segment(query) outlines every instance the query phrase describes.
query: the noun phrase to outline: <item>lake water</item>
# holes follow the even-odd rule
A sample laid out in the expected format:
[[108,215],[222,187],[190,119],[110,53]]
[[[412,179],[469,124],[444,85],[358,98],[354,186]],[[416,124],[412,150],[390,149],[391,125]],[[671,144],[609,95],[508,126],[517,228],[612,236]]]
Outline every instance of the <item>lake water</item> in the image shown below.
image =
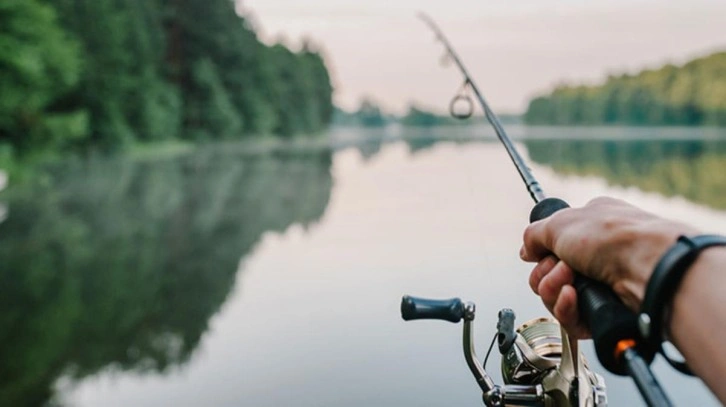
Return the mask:
[[[253,152],[233,145],[203,147],[194,152],[154,159],[98,159],[54,165],[33,182],[11,187],[0,196],[8,216],[0,225],[0,399],[3,405],[129,406],[480,406],[480,394],[465,364],[460,347],[461,325],[435,321],[402,322],[399,312],[400,295],[461,298],[477,302],[477,346],[482,356],[495,329],[497,310],[512,307],[521,322],[547,313],[527,284],[530,266],[519,261],[518,252],[532,203],[505,152],[485,127],[455,127],[422,130],[392,129],[385,131],[338,129],[331,134],[332,149],[312,146]],[[513,126],[511,132],[546,192],[580,206],[598,194],[619,197],[666,216],[682,219],[713,232],[726,232],[726,130],[627,128],[532,128]],[[657,360],[655,371],[677,405],[718,405],[698,379],[686,378]],[[605,376],[611,406],[643,405],[632,381],[610,375],[599,367],[589,342],[583,348],[596,369]],[[501,382],[495,354],[489,365],[496,382]]]

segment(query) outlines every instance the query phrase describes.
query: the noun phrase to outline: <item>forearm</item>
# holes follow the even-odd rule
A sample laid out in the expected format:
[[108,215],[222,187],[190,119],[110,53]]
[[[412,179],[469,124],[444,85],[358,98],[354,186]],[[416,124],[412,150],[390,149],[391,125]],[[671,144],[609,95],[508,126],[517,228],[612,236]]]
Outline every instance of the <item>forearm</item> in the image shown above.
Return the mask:
[[726,248],[710,248],[703,251],[688,271],[674,297],[671,310],[670,331],[671,339],[681,352],[695,374],[701,377],[722,403],[726,403],[726,389],[723,385],[723,379],[726,375],[726,348],[723,344],[726,337],[726,313],[723,306],[726,299]]

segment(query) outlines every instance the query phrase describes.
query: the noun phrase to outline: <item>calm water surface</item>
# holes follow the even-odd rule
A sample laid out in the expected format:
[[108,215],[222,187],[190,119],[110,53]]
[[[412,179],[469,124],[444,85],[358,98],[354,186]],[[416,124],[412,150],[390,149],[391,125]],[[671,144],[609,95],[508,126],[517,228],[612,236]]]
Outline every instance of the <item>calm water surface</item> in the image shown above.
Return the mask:
[[[289,149],[251,154],[241,149],[207,147],[189,154],[152,160],[116,159],[54,166],[39,181],[12,188],[0,195],[9,216],[0,226],[0,333],[0,398],[8,405],[131,406],[480,406],[479,392],[464,363],[460,347],[461,325],[427,321],[403,323],[398,310],[401,294],[440,297],[458,296],[477,303],[478,352],[484,353],[501,307],[513,307],[520,322],[547,313],[527,285],[529,268],[517,255],[531,202],[500,144],[468,141],[476,129],[456,128],[421,131],[401,130],[384,133],[340,130],[333,134],[334,148]],[[713,232],[726,232],[726,144],[715,130],[513,128],[540,181],[548,192],[579,206],[598,194],[621,197],[658,213],[686,220]],[[699,381],[681,376],[658,362],[655,370],[677,405],[718,405]],[[642,405],[632,382],[600,372],[606,377],[612,406]],[[589,343],[585,345],[587,356],[598,366]],[[490,371],[501,382],[496,367]]]

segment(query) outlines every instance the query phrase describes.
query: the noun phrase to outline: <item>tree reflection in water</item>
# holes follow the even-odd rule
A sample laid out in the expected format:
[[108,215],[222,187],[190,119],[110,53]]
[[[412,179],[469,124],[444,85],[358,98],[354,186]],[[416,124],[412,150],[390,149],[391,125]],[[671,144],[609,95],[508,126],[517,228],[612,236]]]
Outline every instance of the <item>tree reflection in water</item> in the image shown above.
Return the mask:
[[118,370],[159,371],[187,362],[207,328],[210,319],[225,301],[234,284],[239,263],[266,231],[282,231],[294,223],[306,226],[319,219],[327,206],[332,186],[330,150],[281,151],[252,155],[226,148],[208,148],[190,154],[153,161],[122,159],[67,163],[49,168],[37,180],[3,192],[10,214],[0,226],[0,396],[4,405],[42,405],[53,397],[53,384],[63,374],[78,379],[110,366]]
[[556,171],[563,174],[586,175],[602,177],[612,184],[626,187],[633,186],[645,191],[659,193],[666,196],[682,196],[689,200],[718,209],[726,209],[726,140],[703,140],[529,140],[525,143],[532,161],[551,167]]
[[[532,162],[547,166],[563,175],[595,176],[603,178],[613,185],[638,188],[647,192],[655,192],[665,196],[681,196],[691,201],[709,206],[716,209],[726,209],[726,139],[598,139],[587,140],[579,139],[567,139],[533,138],[522,141]],[[447,140],[429,137],[404,139],[413,155],[425,151],[442,142],[462,144],[479,142],[498,143],[494,140],[468,138]]]
[[[60,377],[82,378],[106,369],[160,372],[188,361],[208,327],[209,320],[226,300],[234,284],[240,260],[249,254],[265,231],[282,231],[294,223],[306,226],[319,220],[325,210],[332,190],[331,150],[289,150],[252,154],[227,146],[162,159],[146,160],[121,158],[59,164],[47,169],[35,181],[10,188],[0,197],[10,210],[0,228],[0,399],[6,405],[41,405],[53,398],[54,383]],[[600,176],[614,184],[683,197],[717,208],[726,209],[726,142],[705,140],[665,141],[559,140],[524,140],[532,161],[552,168],[559,173]],[[406,141],[413,155],[440,143],[441,138],[421,136]],[[383,137],[357,146],[362,156],[371,158],[380,150]],[[477,140],[462,138],[447,142],[464,143]]]

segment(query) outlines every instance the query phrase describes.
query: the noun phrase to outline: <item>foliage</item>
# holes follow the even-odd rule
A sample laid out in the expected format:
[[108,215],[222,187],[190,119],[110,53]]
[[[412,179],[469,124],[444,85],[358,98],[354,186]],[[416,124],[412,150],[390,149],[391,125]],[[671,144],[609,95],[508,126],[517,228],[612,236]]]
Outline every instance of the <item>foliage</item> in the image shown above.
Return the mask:
[[368,127],[384,127],[396,120],[395,117],[386,114],[380,106],[370,98],[363,98],[360,102],[359,108],[353,112],[348,112],[339,108],[335,108],[333,116],[333,122],[337,125],[341,126]]
[[26,151],[36,145],[47,145],[59,147],[85,136],[88,129],[88,118],[84,110],[68,111],[58,105],[62,97],[78,84],[81,68],[78,45],[59,25],[54,9],[39,0],[4,0],[0,5],[0,88],[2,92],[0,99],[0,147],[6,150],[11,148],[17,151]]
[[612,76],[601,86],[558,86],[548,95],[537,97],[532,100],[525,115],[526,122],[530,124],[555,124],[559,125],[582,124],[588,125],[607,124],[638,125],[705,125],[726,126],[726,52],[721,52],[691,61],[680,67],[668,65],[656,70],[647,70],[635,75]]
[[388,121],[383,111],[376,103],[369,99],[363,99],[357,113],[361,125],[365,127],[382,127],[388,124]]
[[190,140],[228,139],[259,136],[276,133],[280,135],[317,134],[329,124],[332,114],[332,88],[329,75],[321,55],[308,40],[300,51],[294,52],[280,44],[268,46],[261,42],[245,18],[237,14],[233,0],[4,0],[0,6],[0,88],[4,89],[0,103],[0,144],[20,155],[39,149],[59,150],[90,147],[115,148],[131,143],[179,138]]
[[464,122],[449,116],[441,116],[429,111],[424,110],[414,105],[411,105],[406,115],[401,118],[401,123],[407,126],[429,127],[437,125],[459,124]]

